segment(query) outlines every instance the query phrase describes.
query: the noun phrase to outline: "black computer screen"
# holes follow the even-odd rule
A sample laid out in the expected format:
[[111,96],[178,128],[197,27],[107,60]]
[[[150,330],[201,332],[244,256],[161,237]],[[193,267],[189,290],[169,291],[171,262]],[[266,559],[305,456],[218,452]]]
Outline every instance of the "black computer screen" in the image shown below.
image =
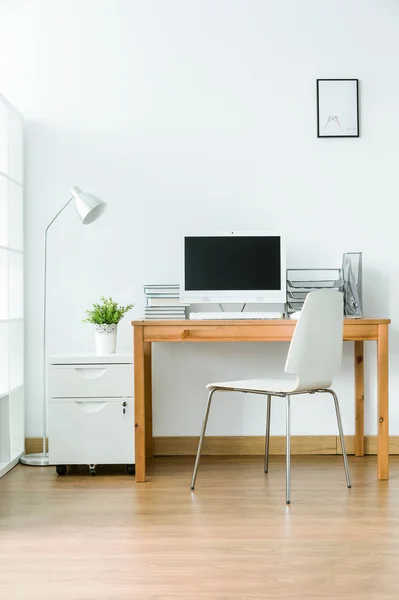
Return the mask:
[[277,236],[233,236],[191,237],[185,237],[185,291],[230,290],[281,290],[281,238]]

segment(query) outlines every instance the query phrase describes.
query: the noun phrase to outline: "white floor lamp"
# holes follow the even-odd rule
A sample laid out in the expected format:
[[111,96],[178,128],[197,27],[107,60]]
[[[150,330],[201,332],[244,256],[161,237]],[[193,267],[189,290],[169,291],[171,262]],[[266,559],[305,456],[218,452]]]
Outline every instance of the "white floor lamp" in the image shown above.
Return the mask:
[[84,192],[75,186],[71,191],[71,196],[68,201],[55,216],[48,225],[45,230],[44,257],[44,282],[43,305],[43,399],[43,452],[32,454],[25,454],[20,458],[20,462],[26,465],[35,466],[45,466],[49,465],[49,458],[47,450],[47,374],[47,365],[46,343],[47,335],[47,238],[48,230],[58,217],[69,204],[74,199],[78,216],[84,225],[92,223],[102,215],[106,208],[107,204],[99,198],[91,194]]

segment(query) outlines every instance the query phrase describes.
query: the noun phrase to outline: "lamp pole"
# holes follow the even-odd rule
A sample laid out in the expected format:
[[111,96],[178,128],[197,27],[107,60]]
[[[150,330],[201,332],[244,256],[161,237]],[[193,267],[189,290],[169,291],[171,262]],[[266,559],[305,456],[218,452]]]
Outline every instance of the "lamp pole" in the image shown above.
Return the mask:
[[42,465],[45,466],[49,464],[47,449],[47,353],[46,349],[47,341],[47,244],[48,231],[51,226],[73,199],[73,195],[70,198],[55,216],[46,227],[44,237],[44,262],[43,285],[43,345],[42,364],[43,386],[43,452]]

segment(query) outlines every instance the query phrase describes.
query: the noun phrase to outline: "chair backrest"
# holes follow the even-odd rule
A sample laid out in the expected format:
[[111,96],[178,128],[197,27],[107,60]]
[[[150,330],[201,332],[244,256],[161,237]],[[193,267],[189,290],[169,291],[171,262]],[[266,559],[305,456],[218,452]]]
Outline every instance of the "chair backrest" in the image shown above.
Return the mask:
[[341,367],[343,338],[343,293],[330,290],[321,290],[308,293],[292,338],[285,367],[285,372],[295,374],[298,379],[298,389],[316,389],[326,388],[331,385],[333,377]]

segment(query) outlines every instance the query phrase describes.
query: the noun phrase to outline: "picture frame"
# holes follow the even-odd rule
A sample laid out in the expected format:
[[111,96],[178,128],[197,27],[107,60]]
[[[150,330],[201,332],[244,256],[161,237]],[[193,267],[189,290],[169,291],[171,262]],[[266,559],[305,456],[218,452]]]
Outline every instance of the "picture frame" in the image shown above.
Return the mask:
[[317,138],[328,138],[359,137],[359,79],[317,79]]

